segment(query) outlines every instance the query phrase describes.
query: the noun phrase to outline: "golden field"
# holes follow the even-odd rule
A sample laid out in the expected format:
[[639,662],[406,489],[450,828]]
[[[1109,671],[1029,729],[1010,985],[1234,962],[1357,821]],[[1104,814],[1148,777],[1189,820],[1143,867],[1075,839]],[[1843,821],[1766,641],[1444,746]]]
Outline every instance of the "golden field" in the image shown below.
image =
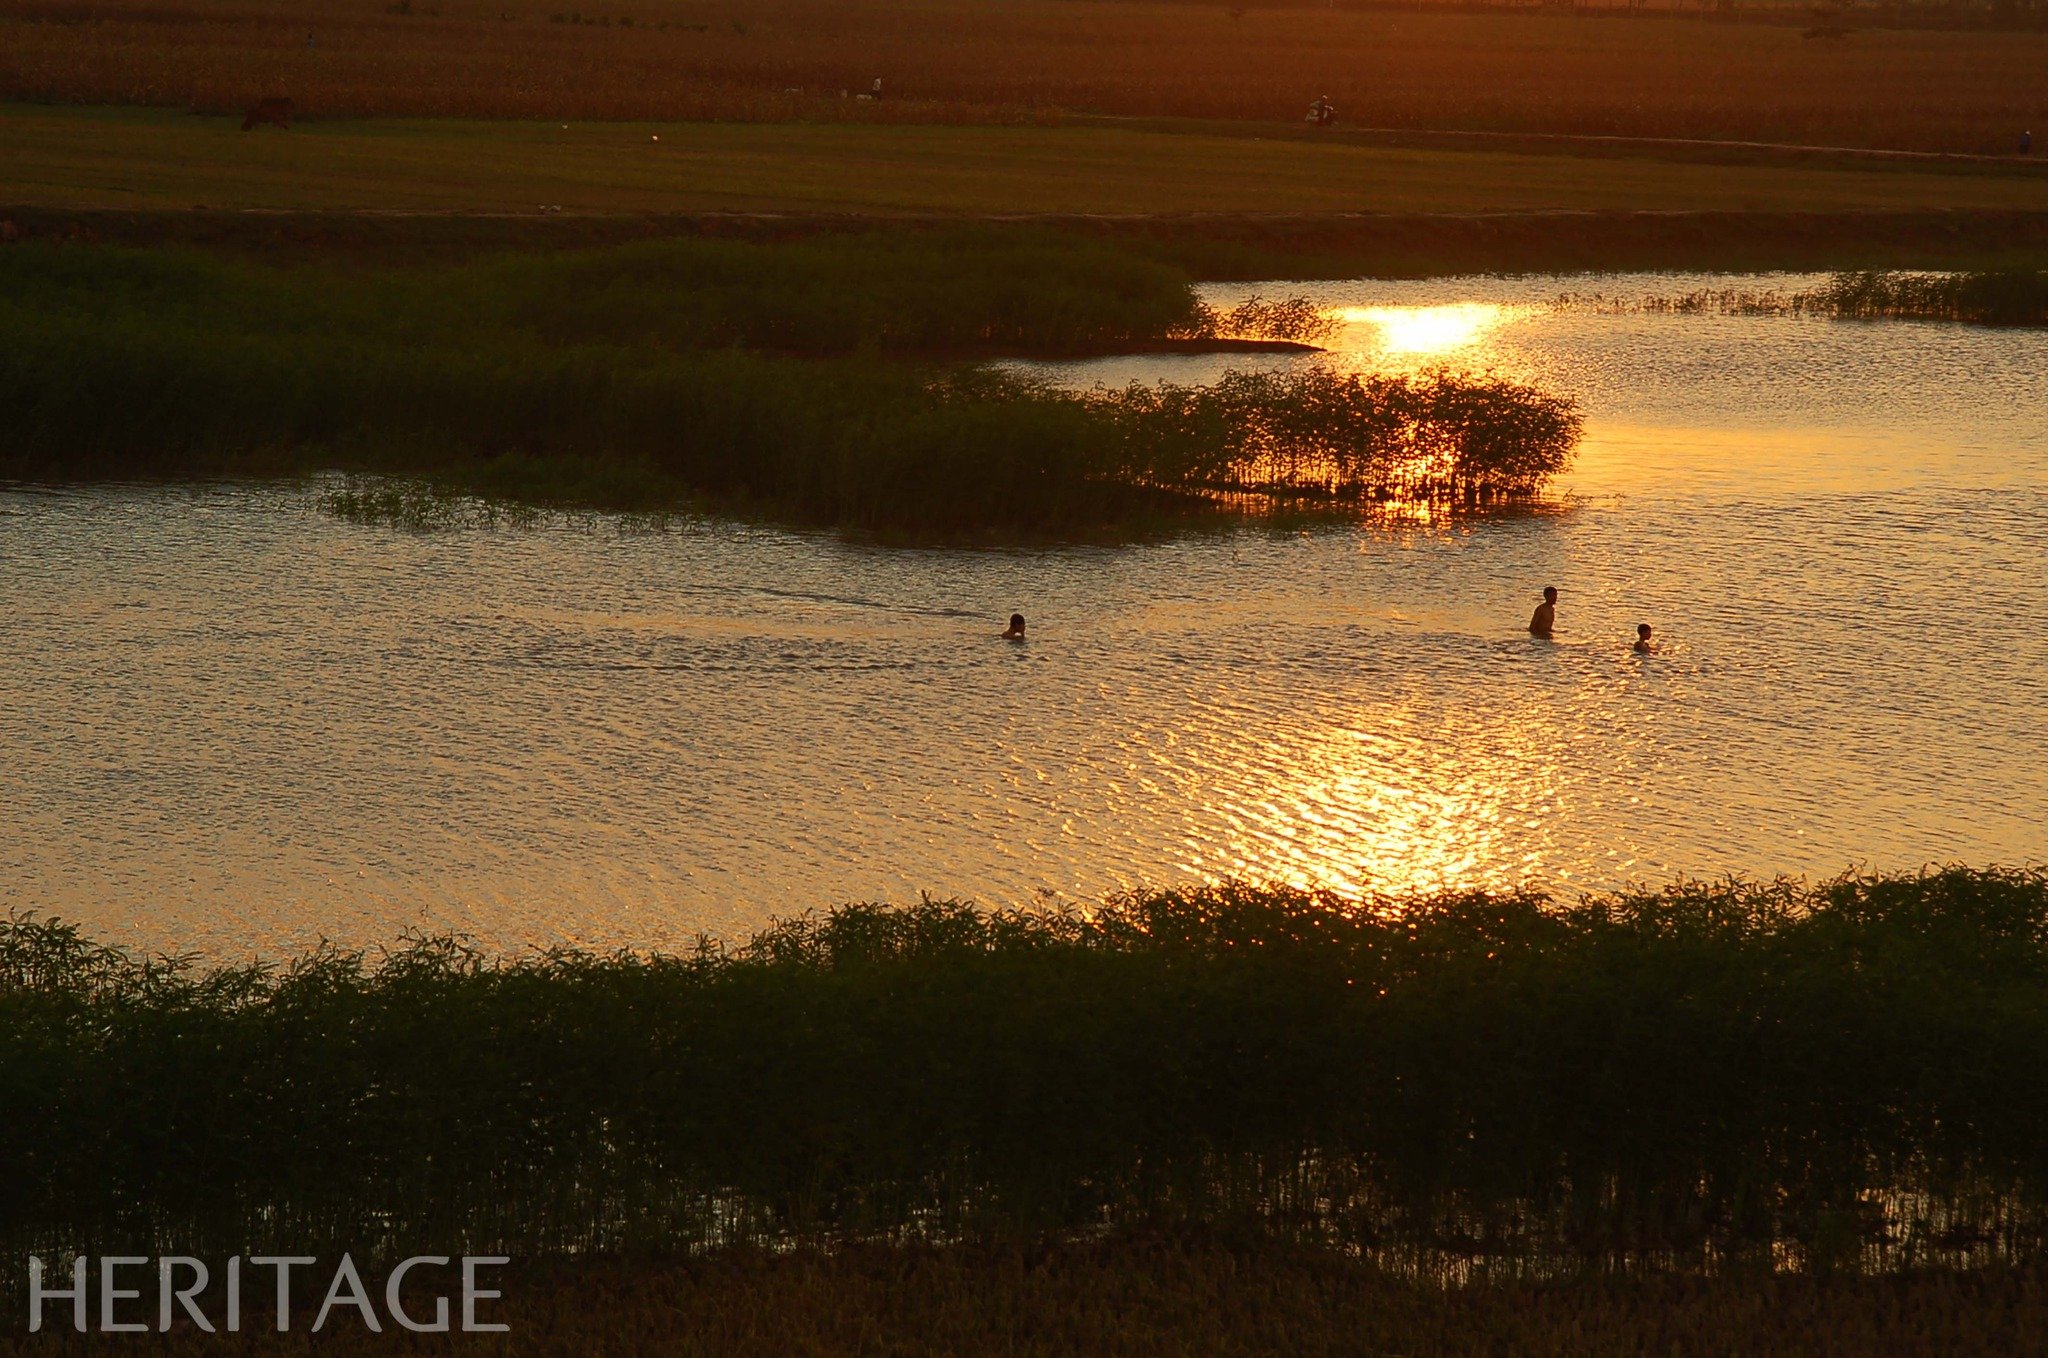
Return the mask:
[[[881,0],[859,5],[787,0],[351,0],[308,10],[276,0],[0,0],[0,99],[237,111],[260,96],[287,95],[310,117],[403,115],[531,119],[958,122],[1033,121],[1074,114],[1298,121],[1311,97],[1330,95],[1348,126],[1731,139],[1981,153],[2011,152],[2023,127],[2048,135],[2048,33],[1869,29],[1830,39],[1805,39],[1798,23],[1733,22],[1652,12],[1354,10],[1032,0]],[[851,98],[877,78],[885,80],[880,104]]]

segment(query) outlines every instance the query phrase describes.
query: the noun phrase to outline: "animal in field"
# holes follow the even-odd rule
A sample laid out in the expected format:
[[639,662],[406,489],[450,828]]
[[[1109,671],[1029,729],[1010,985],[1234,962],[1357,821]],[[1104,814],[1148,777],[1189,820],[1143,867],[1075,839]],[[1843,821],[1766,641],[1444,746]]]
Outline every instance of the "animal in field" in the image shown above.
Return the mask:
[[273,124],[282,129],[289,129],[289,118],[295,108],[291,98],[272,97],[260,100],[248,108],[240,130],[247,132],[262,124]]

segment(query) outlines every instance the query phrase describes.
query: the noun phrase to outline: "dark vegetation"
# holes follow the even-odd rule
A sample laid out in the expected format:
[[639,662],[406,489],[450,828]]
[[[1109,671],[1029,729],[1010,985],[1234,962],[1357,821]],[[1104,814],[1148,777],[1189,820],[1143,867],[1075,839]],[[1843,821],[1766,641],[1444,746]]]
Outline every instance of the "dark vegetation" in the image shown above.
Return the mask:
[[1870,272],[1839,275],[1825,288],[1796,300],[1808,309],[1849,319],[1909,319],[1955,321],[1994,326],[2048,326],[2048,271],[2003,271],[1933,276],[1920,274]]
[[[1500,272],[1955,270],[2039,269],[2048,258],[2048,213],[2024,210],[1766,211],[1603,210],[1500,213],[1207,213],[1128,217],[1040,215],[1024,234],[1116,247],[1201,279],[1238,280],[1435,276]],[[715,239],[778,243],[875,231],[875,222],[856,216],[693,214],[417,215],[324,211],[122,211],[10,205],[0,209],[0,243],[50,242],[190,248],[250,257],[391,265],[448,264],[502,252],[587,250],[659,239]],[[888,224],[908,240],[959,229],[927,221]]]
[[196,254],[33,244],[0,253],[0,475],[58,479],[341,470],[399,472],[486,493],[647,509],[693,503],[855,527],[918,532],[1093,529],[1148,516],[1217,511],[1215,492],[1265,488],[1365,499],[1417,493],[1484,498],[1531,493],[1569,458],[1578,428],[1568,404],[1486,378],[1358,385],[1318,372],[1238,381],[1219,394],[1138,389],[1077,394],[974,366],[992,355],[1097,353],[1164,336],[1312,334],[1313,309],[1280,300],[1217,316],[1201,305],[1180,269],[1116,246],[1038,232],[959,231],[836,235],[772,243],[674,239],[557,256],[520,255],[409,269],[271,265]]
[[1815,884],[1690,885],[1563,904],[1525,893],[1364,902],[1247,886],[1132,895],[1091,914],[986,913],[957,903],[845,908],[685,957],[553,954],[490,962],[448,939],[417,940],[380,960],[329,950],[279,965],[205,968],[111,952],[57,922],[22,917],[0,926],[0,1239],[9,1254],[175,1243],[183,1251],[389,1254],[486,1246],[517,1256],[856,1240],[1015,1243],[1124,1231],[1218,1230],[1349,1253],[1393,1270],[1535,1276],[1586,1267],[1839,1270],[2042,1261],[2048,1212],[2048,874],[1954,869]]
[[1257,490],[1293,497],[1311,493],[1344,500],[1486,503],[1528,496],[1567,464],[1582,427],[1571,400],[1498,379],[1476,380],[1433,374],[1416,379],[1310,370],[1289,374],[1234,372],[1208,387],[1133,384],[1122,391],[1094,394],[1088,403],[1114,419],[1130,448],[1149,452],[1148,474],[1165,473],[1167,485],[1203,485],[1219,490]]
[[1936,321],[2007,327],[2048,327],[2048,271],[2002,270],[1941,274],[1877,271],[1844,272],[1819,288],[1803,291],[1708,290],[1649,301],[1648,309],[1673,312],[1712,312],[1748,315],[1814,315],[1839,319]]

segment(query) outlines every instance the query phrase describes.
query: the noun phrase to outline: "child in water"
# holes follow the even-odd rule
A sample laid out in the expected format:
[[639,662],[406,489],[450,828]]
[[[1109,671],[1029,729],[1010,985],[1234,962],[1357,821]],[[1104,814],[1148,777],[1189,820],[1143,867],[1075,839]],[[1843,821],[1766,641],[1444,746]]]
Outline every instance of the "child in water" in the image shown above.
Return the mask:
[[1652,627],[1646,623],[1639,623],[1637,630],[1637,638],[1633,645],[1633,650],[1640,654],[1655,654],[1658,648],[1652,641]]
[[1008,630],[1001,634],[1004,639],[1020,641],[1025,639],[1026,620],[1021,613],[1013,613],[1010,618]]

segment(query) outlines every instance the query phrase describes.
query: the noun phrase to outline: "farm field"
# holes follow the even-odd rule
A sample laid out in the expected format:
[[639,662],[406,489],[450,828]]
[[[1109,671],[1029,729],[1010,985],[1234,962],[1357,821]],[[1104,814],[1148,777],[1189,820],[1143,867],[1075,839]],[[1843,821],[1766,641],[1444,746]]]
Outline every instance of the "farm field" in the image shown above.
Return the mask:
[[740,211],[871,214],[1494,213],[1570,210],[1878,212],[1882,210],[2048,210],[2048,175],[1892,166],[1852,168],[1409,148],[1109,127],[530,122],[413,119],[319,121],[243,134],[231,120],[144,109],[71,109],[0,105],[0,204],[150,210],[205,208],[501,213],[666,213]]
[[[315,116],[438,116],[536,119],[981,122],[1041,119],[1061,112],[1296,122],[1316,95],[1332,97],[1348,126],[1693,137],[2010,154],[2022,129],[2048,126],[2048,32],[1859,29],[1811,39],[1804,11],[1739,24],[1697,15],[1543,10],[1478,12],[1006,0],[993,6],[948,0],[887,0],[855,6],[812,0],[596,0],[595,6],[494,0],[348,0],[310,15],[279,0],[103,0],[86,8],[68,0],[0,0],[0,99],[239,111],[255,97],[286,95]],[[850,97],[882,78],[886,98],[873,106]]]

